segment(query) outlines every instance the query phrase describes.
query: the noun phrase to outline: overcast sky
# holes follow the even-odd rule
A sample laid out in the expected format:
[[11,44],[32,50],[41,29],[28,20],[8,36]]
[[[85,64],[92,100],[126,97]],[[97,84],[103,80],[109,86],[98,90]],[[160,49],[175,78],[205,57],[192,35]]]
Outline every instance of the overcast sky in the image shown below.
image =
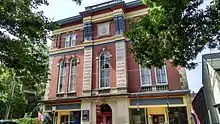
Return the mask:
[[[71,0],[48,0],[49,4],[49,6],[44,6],[40,7],[40,10],[43,10],[46,16],[54,20],[54,21],[77,15],[81,12],[85,10],[84,8],[87,6],[89,6],[104,2],[109,1],[107,0],[82,0],[82,4],[79,6],[80,5],[76,5],[76,3]],[[202,54],[204,54],[217,52],[219,51],[211,51],[207,49],[208,50],[205,50],[201,53],[200,53],[195,61],[195,62],[199,62],[197,67],[193,70],[187,70],[187,75],[189,86],[189,88],[193,91],[197,92],[202,85],[202,75],[201,62]],[[204,0],[204,2],[203,6],[200,6],[203,8],[211,1],[209,0]],[[123,1],[128,2],[132,1],[134,0],[125,0]]]

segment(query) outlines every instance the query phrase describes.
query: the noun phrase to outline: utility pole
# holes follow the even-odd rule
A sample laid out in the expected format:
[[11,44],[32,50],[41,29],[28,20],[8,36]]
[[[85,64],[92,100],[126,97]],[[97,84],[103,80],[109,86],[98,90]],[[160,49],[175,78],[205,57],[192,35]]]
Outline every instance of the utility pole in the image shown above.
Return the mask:
[[9,99],[8,97],[8,106],[6,112],[5,119],[8,119],[9,117],[11,106],[11,104],[13,96],[16,83],[15,78],[15,73],[13,73],[13,75],[11,83],[11,85],[10,89],[11,87],[10,92],[8,95]]

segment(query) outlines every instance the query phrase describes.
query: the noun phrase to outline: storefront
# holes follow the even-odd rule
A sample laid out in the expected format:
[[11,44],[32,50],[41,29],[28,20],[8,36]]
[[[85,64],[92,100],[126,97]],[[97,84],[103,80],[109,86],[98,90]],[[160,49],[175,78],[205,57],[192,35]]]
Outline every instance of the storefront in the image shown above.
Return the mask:
[[[91,98],[84,98],[81,103],[82,117],[82,119],[81,124],[128,124],[129,122],[128,102],[127,96],[105,96],[107,97]],[[83,114],[85,113],[82,111],[84,111],[88,114]]]
[[148,98],[130,99],[129,114],[130,120],[130,124],[191,124],[190,114],[187,112],[191,110],[186,110],[191,108],[186,106],[188,105],[184,97],[174,97],[172,98]]
[[54,124],[80,124],[81,122],[81,103],[69,103],[67,104],[51,105],[45,105],[45,113],[48,113],[49,117],[53,123]]

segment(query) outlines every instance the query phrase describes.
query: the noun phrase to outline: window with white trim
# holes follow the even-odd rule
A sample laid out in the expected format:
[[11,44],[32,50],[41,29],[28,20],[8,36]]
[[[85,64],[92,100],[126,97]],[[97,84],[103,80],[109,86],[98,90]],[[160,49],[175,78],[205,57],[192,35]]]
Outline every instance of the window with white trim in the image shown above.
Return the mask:
[[76,33],[72,33],[71,36],[70,47],[77,45],[76,44],[76,40],[77,34]]
[[75,46],[76,44],[76,40],[77,34],[75,33],[71,33],[73,34],[67,34],[64,39],[65,44],[65,48]]
[[141,83],[141,86],[151,85],[151,72],[150,68],[144,67],[140,67]]
[[71,36],[67,34],[64,39],[65,44],[65,48],[69,47],[71,37],[69,37]]
[[58,93],[63,92],[64,92],[64,85],[66,77],[66,63],[64,60],[60,62],[59,67],[59,78],[58,89]]
[[162,66],[161,68],[157,67],[156,67],[155,71],[156,69],[156,80],[157,84],[167,84],[168,83],[167,80],[166,67],[167,66]]
[[70,72],[69,77],[70,75],[69,80],[69,86],[68,91],[71,91],[69,92],[74,91],[76,90],[76,86],[77,74],[77,58],[73,58],[70,62]]
[[109,53],[105,52],[104,52],[100,55],[99,62],[99,88],[105,88],[110,86],[110,57]]

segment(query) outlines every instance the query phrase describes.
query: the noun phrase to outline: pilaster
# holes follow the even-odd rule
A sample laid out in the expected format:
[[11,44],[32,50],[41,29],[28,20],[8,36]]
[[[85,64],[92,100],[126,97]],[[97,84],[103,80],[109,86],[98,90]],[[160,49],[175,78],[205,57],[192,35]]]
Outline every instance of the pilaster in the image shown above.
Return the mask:
[[[120,40],[122,41],[116,41],[116,76],[117,88],[123,89],[123,88],[127,89],[127,76],[126,61],[126,45],[124,40]],[[125,94],[127,91],[128,90],[124,90]]]
[[[48,100],[49,94],[50,82],[48,79],[46,86],[44,97],[44,100]],[[53,59],[54,58],[50,56],[49,59],[49,70],[52,70]],[[49,76],[48,74],[49,80],[51,78],[50,74]]]
[[82,95],[85,96],[89,96],[91,95],[92,75],[92,54],[93,50],[92,46],[87,46],[89,47],[85,47],[84,50],[84,69],[83,76],[84,74],[83,79],[83,91]]

